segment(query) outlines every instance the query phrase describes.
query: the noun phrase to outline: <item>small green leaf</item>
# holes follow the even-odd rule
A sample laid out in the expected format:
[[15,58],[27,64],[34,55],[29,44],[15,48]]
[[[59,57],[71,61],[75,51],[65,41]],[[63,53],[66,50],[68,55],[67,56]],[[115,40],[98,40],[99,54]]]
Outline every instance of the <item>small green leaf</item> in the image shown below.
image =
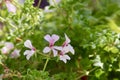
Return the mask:
[[103,69],[99,69],[95,71],[95,75],[97,78],[101,78],[99,77],[105,72],[101,70]]
[[113,53],[118,53],[120,51],[115,47],[114,46],[110,48],[110,51]]

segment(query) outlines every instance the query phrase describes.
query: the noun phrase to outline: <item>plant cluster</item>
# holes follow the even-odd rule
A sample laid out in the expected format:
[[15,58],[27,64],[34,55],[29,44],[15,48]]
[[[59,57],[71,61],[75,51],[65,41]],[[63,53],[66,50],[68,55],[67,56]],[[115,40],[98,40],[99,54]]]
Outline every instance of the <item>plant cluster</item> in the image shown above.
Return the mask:
[[38,6],[33,6],[35,0],[0,0],[0,79],[5,80],[119,80],[120,68],[120,30],[119,26],[120,26],[119,20],[120,14],[120,0],[48,0],[49,5],[41,9],[40,4],[42,0],[39,0]]

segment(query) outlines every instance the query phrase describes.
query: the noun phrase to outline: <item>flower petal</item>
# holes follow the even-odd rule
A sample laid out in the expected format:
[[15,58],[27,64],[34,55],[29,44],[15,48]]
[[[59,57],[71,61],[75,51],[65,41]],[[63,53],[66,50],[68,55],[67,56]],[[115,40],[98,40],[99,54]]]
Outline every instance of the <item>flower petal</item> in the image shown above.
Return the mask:
[[97,62],[92,65],[103,68],[103,63],[99,62]]
[[32,55],[33,57],[34,51],[33,51],[25,57],[27,58],[25,59],[29,60]]
[[70,60],[70,57],[67,55],[60,55],[60,60],[61,60],[65,63],[68,61],[66,60]]
[[52,50],[53,52],[54,57],[56,57],[58,53],[58,51],[54,49]]
[[75,54],[75,52],[72,46],[70,44],[68,45],[69,51],[73,54]]
[[55,34],[54,35],[53,33],[52,38],[54,42],[54,43],[59,40],[59,36]]
[[62,47],[60,46],[54,46],[53,48],[57,50],[62,50]]
[[19,52],[20,54],[20,50],[15,49],[11,54],[10,57],[13,58],[18,58],[20,56]]
[[24,53],[24,55],[28,55],[31,51],[32,50],[26,50]]
[[14,48],[14,44],[10,42],[5,42],[5,47],[9,49],[10,50]]
[[50,35],[48,35],[48,34],[44,36],[44,39],[50,43],[51,38]]
[[69,48],[67,47],[63,47],[62,51],[64,54],[69,52]]
[[68,55],[64,55],[64,58],[70,60],[70,57]]
[[6,54],[10,51],[9,50],[7,47],[3,47],[1,50],[1,53]]
[[31,50],[26,50],[24,53],[25,56],[26,54],[26,59],[29,60],[32,55],[33,55],[35,51]]
[[24,46],[31,49],[33,48],[32,44],[30,40],[26,40],[24,43]]
[[64,57],[60,55],[60,60],[62,60],[65,64],[67,61]]
[[70,43],[70,40],[66,34],[65,35],[66,41],[65,41],[67,44]]
[[94,62],[93,66],[97,66],[103,68],[103,64],[100,60],[100,56],[98,55],[96,55],[96,58],[92,61]]
[[47,53],[50,52],[51,49],[49,47],[45,47],[43,50],[43,53]]
[[16,12],[16,8],[10,1],[6,1],[5,3],[7,7],[9,12],[17,13]]

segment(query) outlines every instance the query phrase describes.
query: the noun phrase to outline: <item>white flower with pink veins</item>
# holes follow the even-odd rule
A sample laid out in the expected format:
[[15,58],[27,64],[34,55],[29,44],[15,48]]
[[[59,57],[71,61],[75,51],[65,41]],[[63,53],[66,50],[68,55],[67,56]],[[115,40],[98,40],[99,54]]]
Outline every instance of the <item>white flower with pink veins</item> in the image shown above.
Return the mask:
[[25,44],[23,45],[31,50],[26,50],[24,53],[25,56],[26,54],[26,59],[29,60],[31,56],[33,56],[36,50],[34,46],[32,44],[30,40],[27,40],[23,43]]
[[53,52],[54,57],[57,56],[58,52],[54,47],[56,46],[54,46],[55,42],[59,40],[59,36],[54,34],[52,36],[48,35],[45,36],[44,39],[49,42],[49,46],[47,46],[43,49],[43,53],[47,53],[51,51]]
[[60,54],[59,55],[60,61],[61,59],[64,63],[68,62],[66,61],[71,59],[70,58],[67,54],[68,52],[72,52],[70,53],[75,54],[75,52],[73,48],[70,44],[71,41],[70,40],[66,34],[65,35],[65,39],[66,39],[62,46],[58,47],[57,45],[55,48],[56,50],[60,50]]

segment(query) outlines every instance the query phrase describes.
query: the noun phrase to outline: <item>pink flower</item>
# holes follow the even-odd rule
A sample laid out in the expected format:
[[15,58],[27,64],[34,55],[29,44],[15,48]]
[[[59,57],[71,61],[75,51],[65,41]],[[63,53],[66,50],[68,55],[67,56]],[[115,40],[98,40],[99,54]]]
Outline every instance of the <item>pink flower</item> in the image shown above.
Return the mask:
[[68,62],[66,61],[71,59],[70,58],[67,54],[66,56],[66,53],[71,52],[73,55],[75,52],[73,48],[69,43],[70,43],[70,39],[68,38],[66,34],[65,33],[65,37],[66,39],[62,46],[58,47],[58,46],[53,47],[57,50],[61,50],[60,51],[59,57],[61,61],[62,60],[64,63]]
[[62,46],[63,47],[68,47],[69,50],[73,55],[75,52],[73,48],[69,43],[71,42],[67,35],[65,33],[65,37],[66,39]]
[[65,46],[66,47],[62,47],[57,46],[53,47],[57,50],[60,50],[60,55],[64,55],[69,52],[69,48]]
[[13,43],[9,42],[5,42],[4,47],[1,49],[1,53],[6,54],[7,54],[11,51],[9,50],[12,50],[14,47]]
[[66,60],[70,60],[70,57],[67,55],[65,54],[69,52],[69,48],[67,47],[55,47],[55,49],[60,50],[60,52],[59,56],[60,60],[61,60],[65,63],[68,61]]
[[5,3],[9,12],[17,13],[16,12],[16,7],[8,0],[6,0]]
[[16,49],[11,53],[10,57],[13,58],[18,58],[20,56],[19,52],[20,54],[20,50]]
[[60,50],[59,56],[60,60],[61,60],[65,63],[68,61],[66,60],[70,60],[70,57],[67,55],[65,54],[69,52],[69,48],[65,46],[66,47],[59,47],[55,46],[56,51],[57,50]]
[[59,36],[54,34],[52,36],[48,35],[45,36],[44,39],[49,42],[49,46],[48,46],[43,49],[43,53],[47,53],[51,51],[52,50],[53,51],[53,55],[56,56],[57,56],[58,52],[54,47],[55,47],[54,44],[55,42],[59,40]]
[[34,46],[33,48],[31,41],[29,40],[27,40],[24,42],[24,46],[30,49],[31,50],[26,50],[24,53],[25,56],[26,54],[26,59],[29,60],[32,55],[33,57],[33,53],[34,54],[36,50]]

